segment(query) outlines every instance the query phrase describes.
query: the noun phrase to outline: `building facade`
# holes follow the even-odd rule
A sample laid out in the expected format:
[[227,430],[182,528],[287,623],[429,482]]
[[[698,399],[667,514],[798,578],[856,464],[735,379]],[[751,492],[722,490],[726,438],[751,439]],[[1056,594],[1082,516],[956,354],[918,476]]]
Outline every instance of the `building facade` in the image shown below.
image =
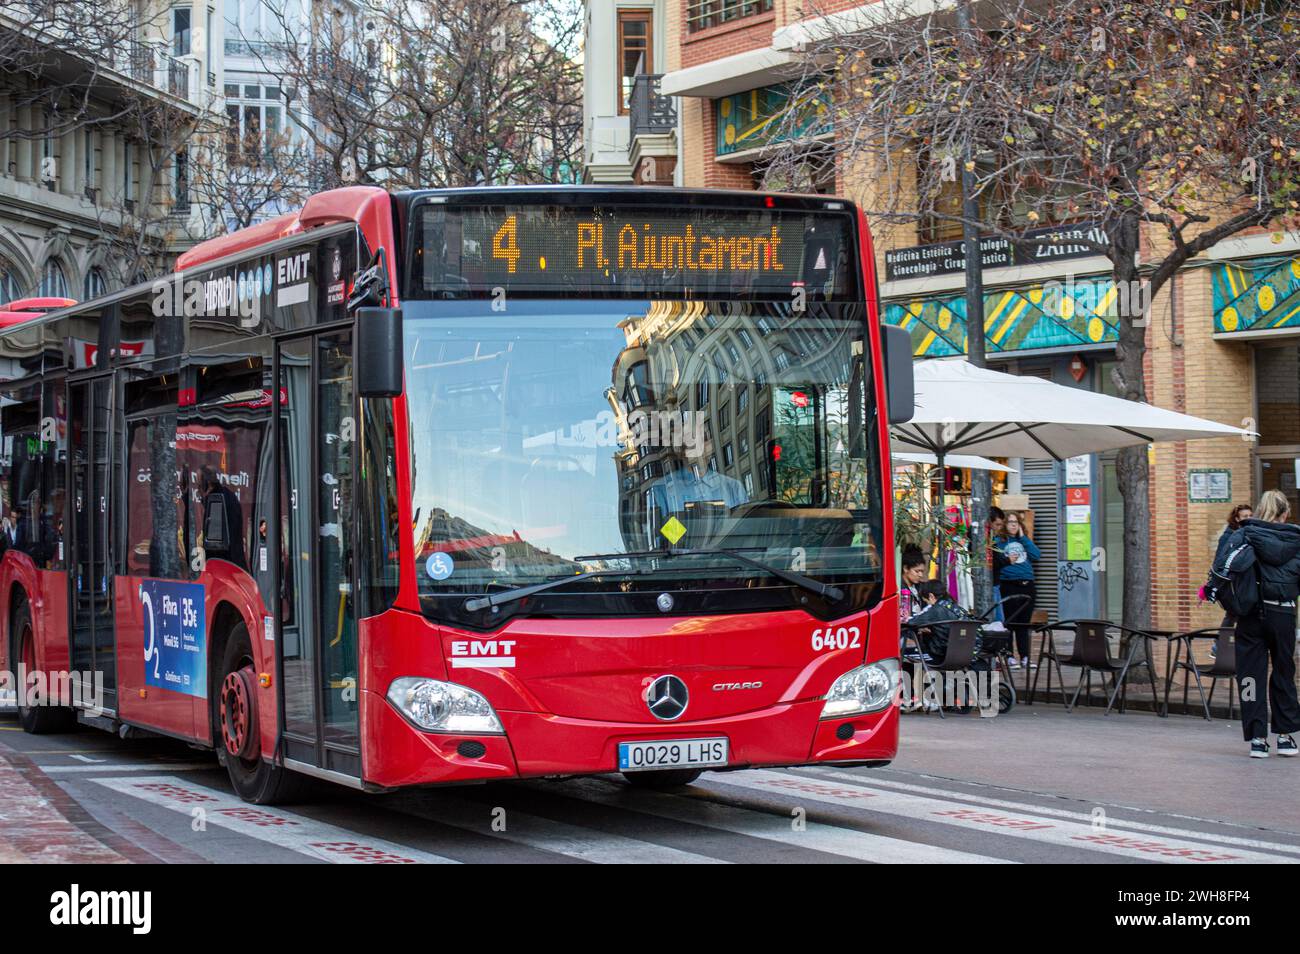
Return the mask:
[[[1155,625],[1176,628],[1218,625],[1222,612],[1199,604],[1196,596],[1231,504],[1256,500],[1261,489],[1281,488],[1300,511],[1300,236],[1259,233],[1227,240],[1184,267],[1152,304],[1147,332],[1147,396],[1156,405],[1259,431],[1259,441],[1230,439],[1154,445],[1150,448],[1152,524],[1148,554]],[[800,46],[809,35],[837,28],[871,6],[843,0],[821,3],[816,17],[806,17],[795,0],[667,0],[664,17],[670,40],[660,92],[678,99],[681,185],[748,189],[760,187],[778,130],[792,127],[774,120],[786,107],[788,83],[799,73]],[[1037,244],[1022,253],[991,242],[983,249],[984,331],[990,368],[1045,377],[1063,385],[1115,394],[1112,374],[1122,301],[1110,278],[1110,262],[1075,242],[1098,234],[1085,222],[1041,230]],[[1016,460],[1005,490],[1028,501],[1043,559],[1039,569],[1039,608],[1054,618],[1121,615],[1122,506],[1112,452],[1068,461]],[[923,222],[889,226],[873,220],[884,319],[910,330],[917,358],[964,354],[966,314],[960,232]],[[800,191],[838,192],[873,210],[873,183],[840,165],[834,181],[799,182]],[[814,109],[795,127],[811,151],[827,136]]]
[[[142,7],[134,21],[114,25],[123,31],[93,63],[52,43],[40,59],[41,69],[7,71],[0,79],[0,302],[35,295],[85,299],[165,270],[175,255],[213,230],[208,207],[194,196],[194,179],[200,164],[212,174],[213,144],[220,133],[219,92],[220,52],[206,42],[206,32],[217,22],[218,8],[202,4]],[[30,9],[20,6],[0,15],[0,32],[32,31],[38,26]]]
[[667,14],[673,0],[589,0],[585,3],[583,115],[583,182],[601,184],[681,184],[677,166],[678,142],[678,118],[674,101],[660,90],[661,75],[670,67],[672,23]]

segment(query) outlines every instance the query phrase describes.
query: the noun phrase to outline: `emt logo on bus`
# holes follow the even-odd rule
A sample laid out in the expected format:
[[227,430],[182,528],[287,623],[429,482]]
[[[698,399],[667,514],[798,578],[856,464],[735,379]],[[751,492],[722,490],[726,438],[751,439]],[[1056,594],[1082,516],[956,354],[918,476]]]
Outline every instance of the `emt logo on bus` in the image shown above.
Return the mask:
[[279,308],[308,301],[310,288],[309,275],[310,251],[301,251],[286,258],[278,259],[276,263],[277,293],[276,302]]

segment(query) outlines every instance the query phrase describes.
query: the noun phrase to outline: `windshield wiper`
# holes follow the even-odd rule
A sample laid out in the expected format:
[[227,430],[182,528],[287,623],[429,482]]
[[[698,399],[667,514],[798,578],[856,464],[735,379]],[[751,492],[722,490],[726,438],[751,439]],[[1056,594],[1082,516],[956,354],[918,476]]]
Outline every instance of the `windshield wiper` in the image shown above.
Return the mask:
[[[825,584],[799,573],[770,565],[733,551],[721,549],[670,549],[583,556],[576,557],[574,562],[588,562],[607,560],[693,556],[716,556],[728,558],[764,571],[790,584],[835,602],[844,599],[844,592],[837,587]],[[646,570],[601,569],[585,572],[467,600],[464,605],[466,611],[473,612],[510,603],[578,581],[606,576],[623,575],[645,575],[654,571]]]
[[585,572],[543,582],[519,587],[481,597],[469,599],[464,604],[465,611],[474,612],[491,607],[496,607],[520,600],[530,596],[578,581],[604,576],[627,575],[631,572],[641,574],[649,571],[634,571],[605,569]]
[[713,556],[724,557],[764,571],[785,582],[835,602],[844,599],[844,592],[837,587],[823,583],[797,572],[768,564],[732,550],[709,548],[694,549],[673,549],[581,556],[575,558],[575,562],[590,562],[603,560],[688,556]]

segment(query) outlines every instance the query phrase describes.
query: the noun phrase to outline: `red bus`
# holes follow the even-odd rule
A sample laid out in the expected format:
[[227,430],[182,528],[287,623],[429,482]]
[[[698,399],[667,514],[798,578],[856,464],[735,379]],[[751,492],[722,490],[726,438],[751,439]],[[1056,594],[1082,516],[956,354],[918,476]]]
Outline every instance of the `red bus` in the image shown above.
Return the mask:
[[[214,748],[241,797],[260,804],[290,799],[309,776],[370,790],[475,780],[623,772],[634,785],[681,786],[707,770],[820,763],[885,765],[897,752],[898,631],[889,487],[887,407],[912,412],[908,335],[881,326],[867,222],[849,202],[821,197],[638,188],[516,188],[404,192],[355,186],[312,196],[299,212],[194,247],[165,279],[33,317],[0,332],[0,652],[26,731],[57,731],[75,720],[122,733],[155,733]],[[34,694],[57,679],[95,692]]]

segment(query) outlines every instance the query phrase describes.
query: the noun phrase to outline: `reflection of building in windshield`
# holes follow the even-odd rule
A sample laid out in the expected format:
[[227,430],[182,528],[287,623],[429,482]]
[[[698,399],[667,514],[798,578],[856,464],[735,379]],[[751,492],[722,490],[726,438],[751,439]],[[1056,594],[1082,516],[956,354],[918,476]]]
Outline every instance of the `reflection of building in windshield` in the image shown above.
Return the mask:
[[[832,399],[848,433],[862,433],[861,382],[857,380],[857,401],[844,399],[855,364],[843,322],[827,322],[817,305],[801,316],[782,306],[739,305],[706,308],[702,302],[655,301],[644,315],[630,316],[621,323],[627,343],[613,367],[613,384],[607,395],[620,427],[620,448],[614,456],[620,475],[620,529],[628,549],[709,545],[721,528],[721,521],[747,502],[779,501],[800,506],[830,506],[825,480],[830,451],[825,416]],[[804,465],[809,472],[792,482],[793,453],[781,468],[773,431],[784,424],[791,436],[804,429],[816,444]],[[821,419],[809,418],[810,428],[790,428],[796,420],[779,408],[774,422],[773,402],[791,394],[812,395]],[[839,441],[838,451],[843,457],[851,452]]]

